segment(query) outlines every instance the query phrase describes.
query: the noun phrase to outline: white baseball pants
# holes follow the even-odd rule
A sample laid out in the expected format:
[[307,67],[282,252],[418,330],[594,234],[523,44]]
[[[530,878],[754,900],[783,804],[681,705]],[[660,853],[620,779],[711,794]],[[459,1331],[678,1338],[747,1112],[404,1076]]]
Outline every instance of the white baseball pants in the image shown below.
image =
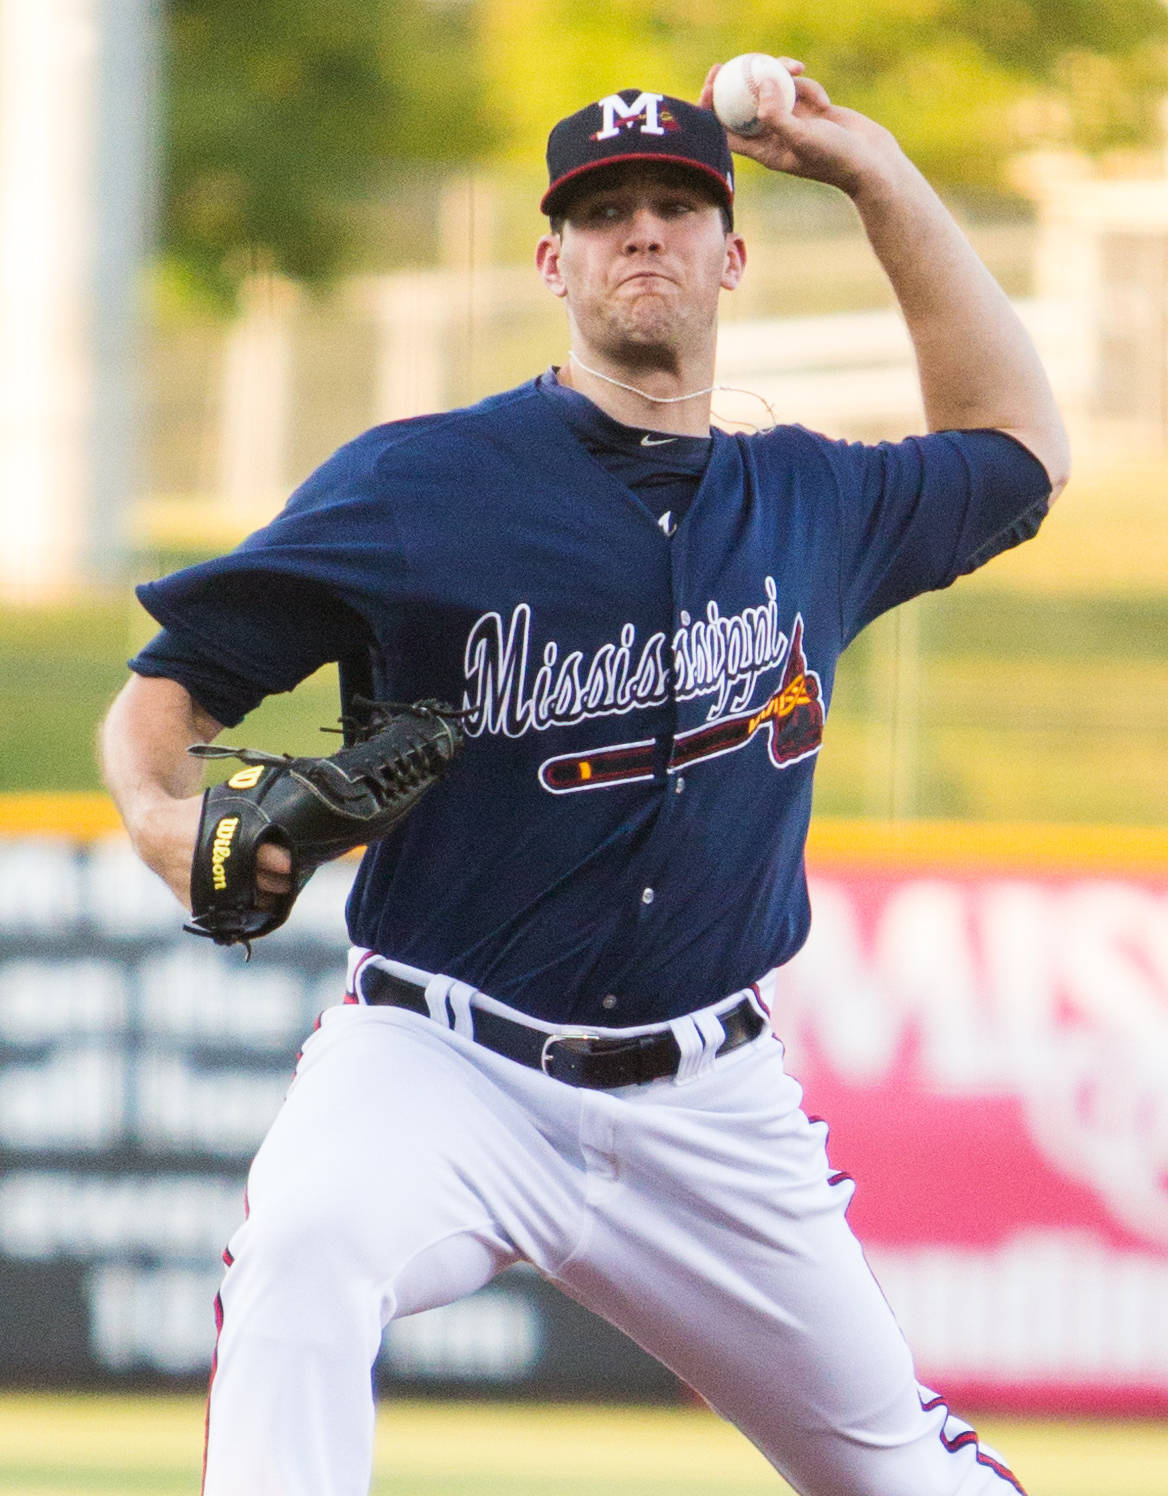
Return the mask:
[[395,1008],[337,1005],[308,1040],[287,1099],[255,1159],[249,1182],[247,1219],[231,1240],[219,1305],[221,1327],[209,1403],[205,1496],[367,1496],[375,1416],[371,1371],[387,1321],[456,1300],[520,1259],[657,1356],[745,1434],[802,1496],[1016,1496],[1022,1488],[992,1452],[915,1380],[909,1350],[844,1218],[852,1186],[827,1166],[824,1127],[804,1117],[799,1086],[784,1071],[781,1045],[767,1034],[723,1056],[690,1064],[688,1077],[606,1092],[573,1088],[497,1055],[428,1018]]

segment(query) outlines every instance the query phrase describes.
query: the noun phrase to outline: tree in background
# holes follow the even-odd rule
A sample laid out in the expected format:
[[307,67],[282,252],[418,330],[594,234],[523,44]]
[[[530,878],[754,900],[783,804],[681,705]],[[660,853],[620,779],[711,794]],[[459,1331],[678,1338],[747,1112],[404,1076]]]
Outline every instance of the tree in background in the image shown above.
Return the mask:
[[164,255],[181,280],[229,306],[242,275],[262,267],[311,283],[343,270],[368,230],[356,209],[405,164],[464,165],[492,157],[538,166],[550,122],[591,99],[633,82],[693,97],[710,63],[755,48],[800,57],[835,97],[890,126],[913,158],[942,186],[1004,187],[1010,158],[1023,149],[1055,145],[1096,153],[1153,142],[1168,81],[1168,7],[1163,0],[790,0],[642,0],[636,8],[615,0],[238,0],[165,0],[165,146],[162,226]]
[[395,162],[447,164],[476,156],[489,143],[476,76],[476,52],[464,2],[447,0],[164,0],[162,251],[171,273],[190,290],[228,309],[245,274],[269,269],[309,283],[327,280],[344,267],[357,230],[351,209],[379,185]]
[[1008,161],[1019,149],[1064,145],[1096,153],[1115,147],[1145,145],[1156,138],[1159,107],[1168,89],[1168,9],[1163,0],[807,0],[739,0],[732,8],[717,0],[644,0],[635,10],[618,0],[595,0],[585,8],[570,0],[490,0],[481,13],[491,110],[509,152],[526,156],[538,149],[549,118],[623,85],[653,86],[693,98],[710,64],[751,49],[799,57],[837,100],[871,114],[892,129],[912,157],[941,184],[987,187],[1006,186]]

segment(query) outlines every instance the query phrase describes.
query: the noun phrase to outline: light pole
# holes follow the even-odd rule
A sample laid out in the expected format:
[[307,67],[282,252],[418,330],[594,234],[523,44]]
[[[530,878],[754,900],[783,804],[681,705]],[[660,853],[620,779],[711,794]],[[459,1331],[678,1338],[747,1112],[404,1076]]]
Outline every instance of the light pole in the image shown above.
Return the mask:
[[37,602],[115,574],[123,559],[126,506],[136,484],[138,296],[147,241],[153,148],[155,0],[0,0],[0,599],[11,602]]

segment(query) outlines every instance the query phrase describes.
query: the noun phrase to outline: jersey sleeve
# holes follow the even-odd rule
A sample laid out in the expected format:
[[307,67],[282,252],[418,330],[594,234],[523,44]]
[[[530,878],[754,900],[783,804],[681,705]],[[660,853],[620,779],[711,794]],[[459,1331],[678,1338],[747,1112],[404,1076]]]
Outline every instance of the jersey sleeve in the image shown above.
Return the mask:
[[1005,550],[1035,535],[1046,514],[1051,486],[1043,465],[1019,442],[1000,431],[951,431],[871,446],[832,441],[825,446],[840,496],[841,556],[841,601],[845,640],[849,640],[881,613],[923,592],[943,588]]
[[165,631],[131,663],[142,674],[166,674],[180,680],[212,715],[227,725],[266,695],[288,691],[321,666],[365,649],[374,631],[370,623],[370,599],[380,595],[401,563],[390,503],[377,478],[377,444],[361,438],[323,465],[291,498],[281,514],[231,552],[138,587],[137,597]]
[[197,704],[219,723],[228,727],[237,726],[270,692],[265,685],[238,674],[207,654],[198,642],[170,629],[163,629],[128,662],[130,669],[143,676],[169,678],[181,684]]

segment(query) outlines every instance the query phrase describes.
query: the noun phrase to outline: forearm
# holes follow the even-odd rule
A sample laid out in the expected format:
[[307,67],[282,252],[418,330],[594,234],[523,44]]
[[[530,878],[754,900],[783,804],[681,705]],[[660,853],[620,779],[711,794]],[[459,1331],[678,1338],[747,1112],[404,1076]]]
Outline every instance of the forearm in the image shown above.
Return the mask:
[[1014,308],[930,185],[896,147],[891,145],[876,164],[869,164],[851,194],[866,232],[901,307],[915,351],[928,429],[997,428],[1017,438],[1045,465],[1056,494],[1066,481],[1070,455],[1065,431],[1042,363]]
[[203,781],[202,764],[186,752],[190,743],[211,741],[222,728],[173,680],[133,675],[115,701],[99,733],[99,754],[104,779],[116,804],[138,856],[164,880],[183,904],[188,904],[191,859],[198,825]]

